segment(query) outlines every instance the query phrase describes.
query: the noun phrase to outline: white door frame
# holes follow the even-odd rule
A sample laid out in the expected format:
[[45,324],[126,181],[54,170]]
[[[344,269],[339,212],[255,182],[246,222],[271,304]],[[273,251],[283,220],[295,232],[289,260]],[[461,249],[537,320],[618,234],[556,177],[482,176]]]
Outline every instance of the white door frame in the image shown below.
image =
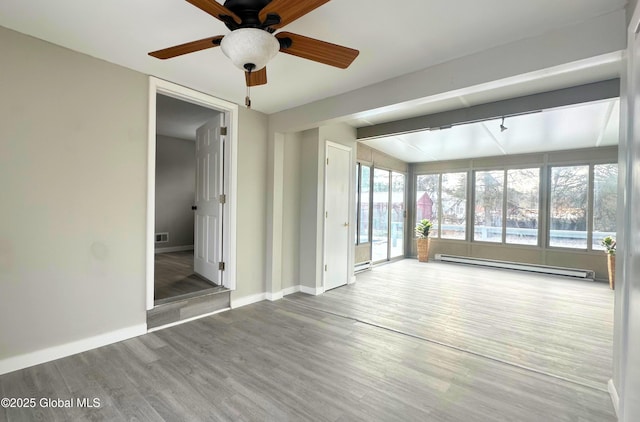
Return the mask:
[[223,259],[225,263],[225,270],[222,274],[221,281],[223,285],[233,290],[236,286],[236,239],[237,181],[238,105],[155,77],[149,77],[149,103],[147,158],[147,203],[146,226],[146,310],[154,309],[154,284],[155,238],[155,184],[156,162],[156,95],[161,94],[218,111],[224,113],[228,130],[224,156],[224,190],[227,195],[227,200],[224,205],[223,244]]
[[[349,163],[353,166],[353,152],[353,148],[342,144],[326,140],[324,157],[322,165],[324,169],[324,211],[322,216],[323,226],[323,250],[322,273],[322,285],[321,294],[326,290],[326,277],[327,273],[324,269],[327,264],[327,227],[325,215],[327,211],[327,172],[325,163],[328,157],[328,148],[332,147],[344,150],[349,152]],[[348,212],[349,232],[348,239],[354,239],[355,234],[353,225],[354,205],[353,207],[354,194],[353,190],[354,184],[354,174],[353,167],[349,174],[349,201]],[[353,248],[350,244],[348,248],[349,254],[347,261],[347,285],[355,281],[351,276],[353,267]]]

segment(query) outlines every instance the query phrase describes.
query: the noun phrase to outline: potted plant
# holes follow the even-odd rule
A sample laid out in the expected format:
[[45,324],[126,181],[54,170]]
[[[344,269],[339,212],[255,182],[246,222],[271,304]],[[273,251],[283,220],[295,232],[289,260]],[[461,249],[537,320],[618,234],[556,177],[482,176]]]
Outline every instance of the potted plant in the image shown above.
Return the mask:
[[429,244],[429,239],[428,237],[433,224],[427,219],[423,219],[417,223],[415,229],[415,234],[417,238],[417,246],[418,258],[419,262],[428,262]]
[[613,289],[615,288],[615,263],[616,243],[615,239],[610,236],[607,236],[602,240],[601,245],[605,247],[608,259],[607,263],[610,288]]

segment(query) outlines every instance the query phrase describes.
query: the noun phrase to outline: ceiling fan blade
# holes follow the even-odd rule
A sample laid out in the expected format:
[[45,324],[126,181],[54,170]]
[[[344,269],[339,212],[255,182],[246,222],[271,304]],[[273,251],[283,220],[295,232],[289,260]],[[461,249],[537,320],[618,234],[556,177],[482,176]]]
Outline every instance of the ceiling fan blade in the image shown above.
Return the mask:
[[266,67],[262,69],[254,72],[248,73],[250,72],[245,72],[246,84],[249,87],[254,86],[263,85],[267,83],[267,74]]
[[344,69],[348,67],[355,59],[359,55],[359,51],[354,49],[311,38],[287,32],[281,32],[275,35],[279,40],[284,40],[287,38],[291,40],[291,46],[286,48],[280,48],[281,52]]
[[228,16],[234,20],[237,24],[241,24],[241,19],[235,14],[224,6],[214,0],[185,0],[195,6],[214,17],[224,22],[224,18],[221,16]]
[[276,14],[280,16],[280,23],[272,25],[269,25],[273,28],[280,28],[292,22],[331,0],[273,0],[259,12],[259,21],[264,22],[268,14]]
[[223,36],[217,36],[208,38],[179,45],[156,51],[148,53],[149,55],[163,60],[198,51],[219,46],[221,39],[222,41]]

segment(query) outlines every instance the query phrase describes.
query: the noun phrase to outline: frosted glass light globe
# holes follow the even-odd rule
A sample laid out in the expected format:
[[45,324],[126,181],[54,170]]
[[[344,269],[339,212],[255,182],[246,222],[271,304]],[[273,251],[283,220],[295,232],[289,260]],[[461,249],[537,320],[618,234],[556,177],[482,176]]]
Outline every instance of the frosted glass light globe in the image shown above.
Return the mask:
[[258,71],[265,67],[268,62],[276,55],[280,48],[280,45],[277,39],[267,31],[255,28],[241,28],[233,31],[225,36],[222,40],[220,46],[223,52],[232,62],[236,66],[246,72],[245,64],[252,64],[256,67],[251,71]]

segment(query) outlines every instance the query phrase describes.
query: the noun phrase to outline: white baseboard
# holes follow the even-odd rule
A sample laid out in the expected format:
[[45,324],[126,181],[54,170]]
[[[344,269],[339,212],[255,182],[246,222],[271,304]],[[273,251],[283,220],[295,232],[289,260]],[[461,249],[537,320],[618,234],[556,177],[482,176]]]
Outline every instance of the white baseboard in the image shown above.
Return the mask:
[[323,287],[319,287],[313,288],[301,285],[299,290],[303,293],[312,295],[316,296],[321,294],[325,292]]
[[21,355],[0,360],[0,375],[55,360],[100,347],[132,338],[147,333],[147,328],[146,323],[144,323],[91,337]]
[[617,417],[619,417],[619,398],[615,384],[614,384],[612,379],[611,378],[608,382],[608,389],[612,402],[615,412]]
[[282,292],[283,296],[285,296],[296,293],[301,291],[301,287],[300,285],[296,285],[291,287],[283,289]]
[[164,253],[174,252],[189,251],[194,250],[194,246],[192,245],[186,245],[182,246],[177,246],[171,247],[157,248],[154,250],[155,254]]
[[267,297],[266,292],[257,294],[246,296],[236,299],[231,299],[231,308],[234,309],[249,305],[255,303],[265,300]]
[[243,297],[231,300],[231,308],[233,309],[259,302],[264,300],[275,301],[282,299],[285,296],[299,292],[302,292],[307,294],[316,295],[322,294],[324,291],[322,287],[316,288],[311,288],[299,285],[295,285],[284,289],[276,293],[271,293],[267,292]]
[[274,301],[281,300],[283,297],[283,293],[284,292],[280,291],[275,293],[267,292],[266,295],[266,299],[270,301]]
[[354,274],[353,277],[352,275],[348,284],[354,284],[356,281],[356,277]]

